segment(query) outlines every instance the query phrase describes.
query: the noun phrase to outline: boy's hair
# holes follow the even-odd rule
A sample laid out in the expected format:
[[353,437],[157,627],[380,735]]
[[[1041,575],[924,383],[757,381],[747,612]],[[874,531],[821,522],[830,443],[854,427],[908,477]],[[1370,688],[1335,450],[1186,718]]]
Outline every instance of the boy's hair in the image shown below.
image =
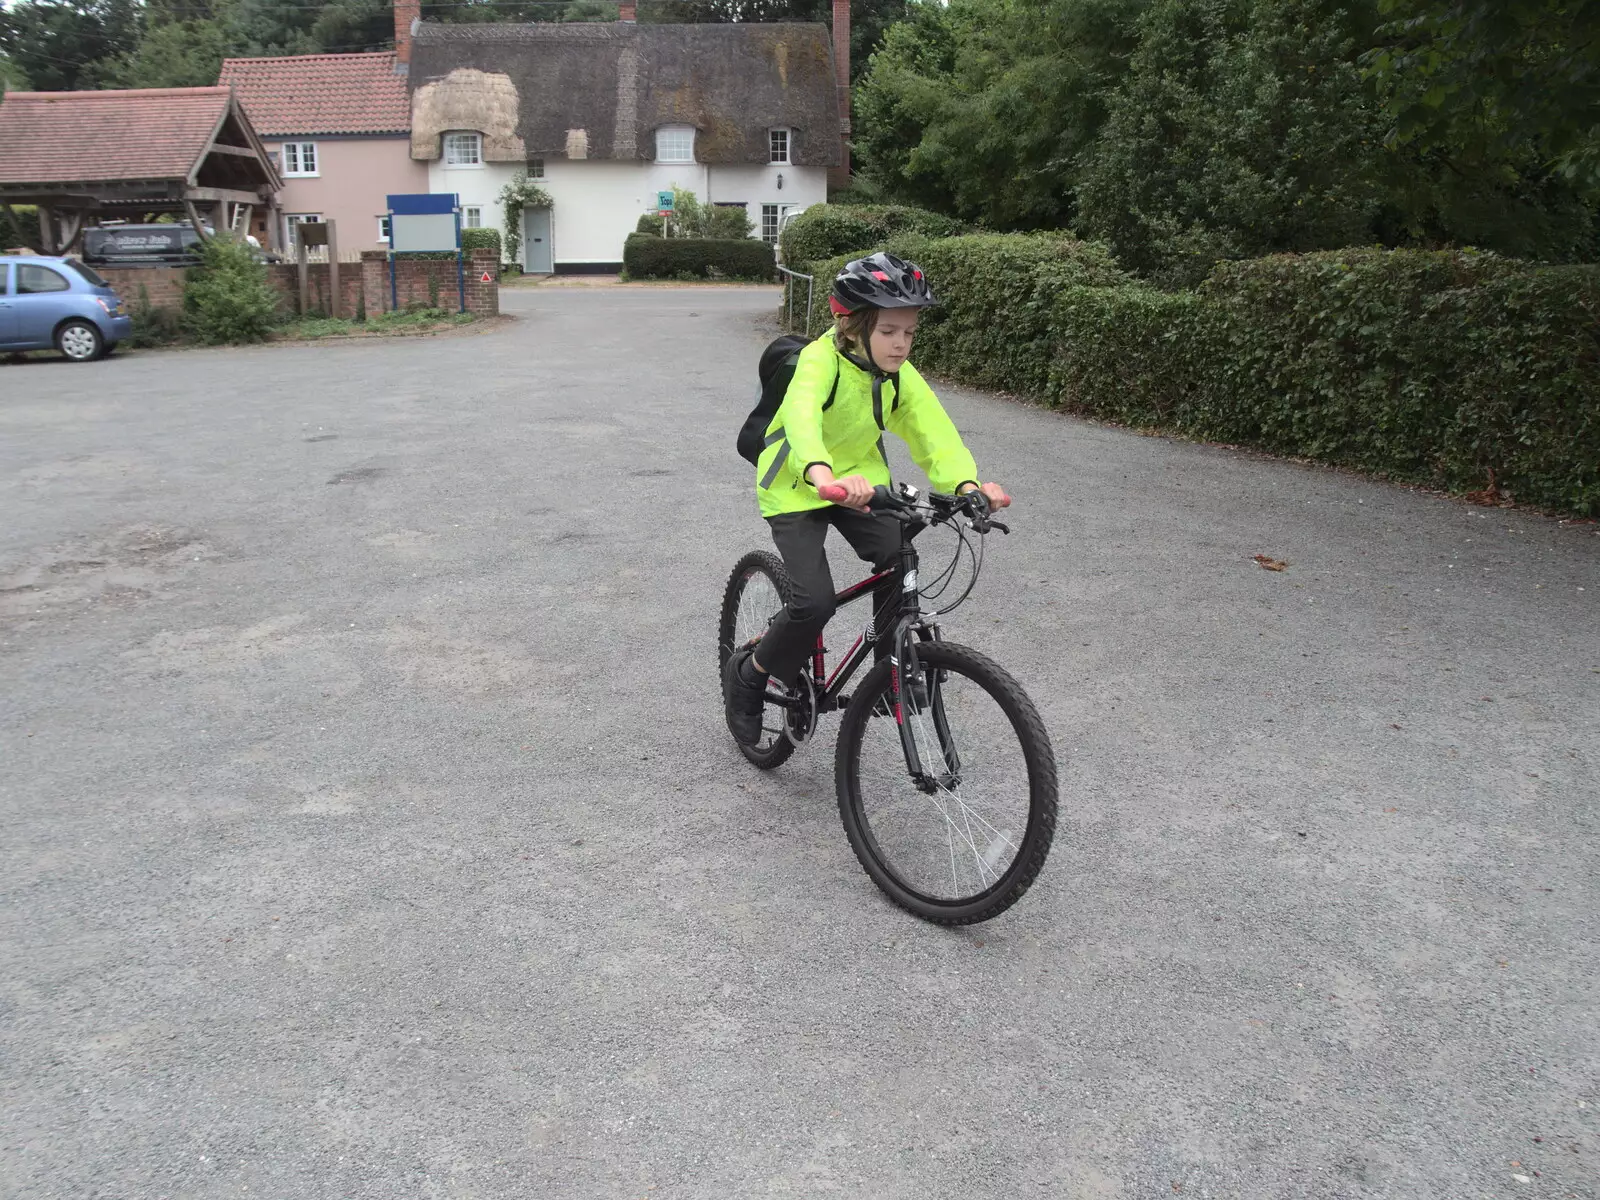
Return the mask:
[[881,309],[874,307],[867,307],[836,317],[835,344],[842,352],[847,350],[853,345],[859,348],[865,348],[871,335],[875,329]]

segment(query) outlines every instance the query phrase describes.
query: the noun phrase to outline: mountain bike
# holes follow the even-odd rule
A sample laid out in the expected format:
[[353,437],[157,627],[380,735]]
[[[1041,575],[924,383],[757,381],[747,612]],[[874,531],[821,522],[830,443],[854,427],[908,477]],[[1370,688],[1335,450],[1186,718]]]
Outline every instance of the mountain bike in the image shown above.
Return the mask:
[[[900,520],[902,533],[897,563],[837,593],[839,609],[867,595],[892,578],[899,580],[896,598],[871,615],[864,630],[829,673],[823,636],[819,636],[809,664],[793,682],[769,681],[761,740],[738,748],[758,769],[775,769],[815,735],[820,715],[844,709],[834,759],[840,815],[852,848],[871,879],[896,903],[924,919],[951,926],[988,920],[1007,909],[1025,893],[1043,867],[1053,839],[1057,804],[1056,765],[1049,737],[1032,702],[1014,677],[980,652],[944,640],[938,619],[967,600],[981,572],[983,539],[992,530],[1009,533],[979,492],[945,496],[906,485],[876,488],[869,507]],[[753,550],[734,566],[723,597],[718,644],[718,673],[736,649],[755,645],[789,598],[790,581],[779,556]],[[950,566],[929,584],[920,587],[916,536],[935,525],[953,528],[959,537]],[[971,561],[970,579],[952,603],[928,613],[923,604],[940,600],[958,580],[964,550]],[[860,668],[876,654],[879,658],[851,694],[845,691]],[[844,498],[843,488],[818,489],[824,499]]]

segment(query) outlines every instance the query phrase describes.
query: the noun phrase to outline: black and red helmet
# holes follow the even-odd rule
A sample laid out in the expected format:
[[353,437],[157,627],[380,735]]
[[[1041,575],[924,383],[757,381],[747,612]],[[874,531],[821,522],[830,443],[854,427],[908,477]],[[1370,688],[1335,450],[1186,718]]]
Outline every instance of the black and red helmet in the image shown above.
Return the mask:
[[923,308],[938,304],[922,271],[917,265],[885,252],[879,252],[868,257],[849,262],[833,281],[829,305],[836,315],[843,315],[866,308]]

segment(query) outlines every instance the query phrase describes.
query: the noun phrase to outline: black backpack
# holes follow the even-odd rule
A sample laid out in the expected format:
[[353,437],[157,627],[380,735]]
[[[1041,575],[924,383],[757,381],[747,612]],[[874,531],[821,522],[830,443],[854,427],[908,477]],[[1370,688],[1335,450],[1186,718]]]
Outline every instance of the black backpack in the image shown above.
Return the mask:
[[[744,422],[737,439],[738,454],[752,464],[756,464],[765,448],[766,430],[784,399],[795,370],[799,354],[811,342],[808,338],[792,334],[778,337],[763,351],[758,366],[760,390],[757,402]],[[836,371],[834,382],[823,410],[832,406],[837,388],[838,380]]]

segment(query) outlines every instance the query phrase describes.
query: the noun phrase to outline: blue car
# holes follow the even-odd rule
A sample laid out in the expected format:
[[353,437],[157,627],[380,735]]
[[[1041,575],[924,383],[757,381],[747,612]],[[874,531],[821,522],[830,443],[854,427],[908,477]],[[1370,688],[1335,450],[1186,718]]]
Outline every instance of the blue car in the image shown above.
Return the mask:
[[56,348],[68,360],[87,363],[101,357],[132,332],[132,322],[115,292],[97,272],[72,258],[37,256],[0,256],[0,352]]

